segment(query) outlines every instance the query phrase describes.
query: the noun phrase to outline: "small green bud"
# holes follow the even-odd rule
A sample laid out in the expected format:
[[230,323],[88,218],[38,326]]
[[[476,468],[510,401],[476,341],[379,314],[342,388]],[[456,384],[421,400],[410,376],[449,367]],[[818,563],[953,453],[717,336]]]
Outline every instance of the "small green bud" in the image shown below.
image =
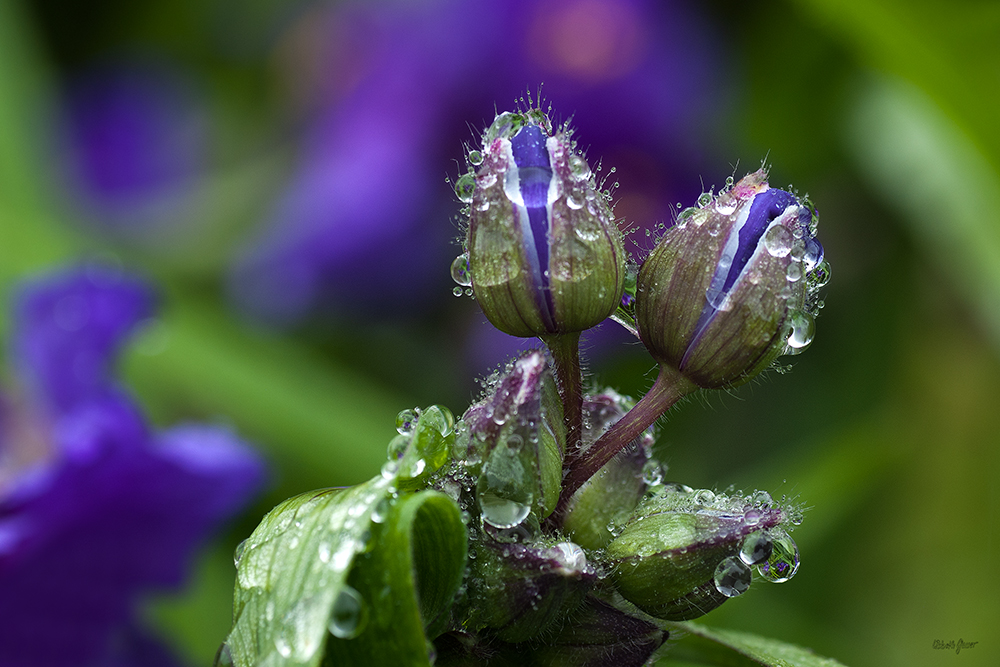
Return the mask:
[[537,108],[524,113],[501,113],[484,134],[480,165],[458,180],[457,196],[469,204],[468,272],[476,298],[492,325],[513,336],[529,337],[577,332],[593,327],[614,313],[622,298],[626,269],[626,254],[606,196],[597,190],[592,172],[565,128],[553,131],[551,120]]
[[562,621],[568,613],[579,607],[587,593],[597,581],[597,575],[589,564],[582,548],[574,543],[550,538],[529,544],[495,542],[488,534],[484,534],[472,544],[474,551],[470,557],[469,594],[477,603],[470,611],[469,628],[488,627],[502,640],[510,642],[528,641]]
[[[619,453],[582,485],[569,501],[562,526],[567,535],[587,549],[599,549],[605,547],[614,537],[611,527],[617,523],[624,524],[646,491],[647,482],[642,472],[650,462],[649,450],[652,445],[652,435],[647,431]],[[585,422],[588,426],[584,433],[581,456],[586,456],[586,449],[631,408],[634,402],[609,389],[600,395],[586,397],[584,403]]]
[[751,566],[776,569],[769,565],[773,555],[771,545],[775,540],[794,544],[780,526],[788,518],[782,509],[768,505],[753,505],[752,499],[719,495],[707,490],[694,491],[686,489],[667,490],[647,498],[637,509],[624,528],[606,549],[606,564],[612,568],[612,578],[619,592],[642,610],[656,617],[671,620],[685,620],[698,617],[745,591],[751,582]]
[[798,354],[813,341],[815,313],[818,309],[816,291],[829,279],[829,266],[823,259],[823,248],[815,238],[818,216],[791,193],[769,188],[763,169],[747,176],[729,190],[679,214],[676,225],[668,229],[639,272],[635,308],[639,336],[655,359],[676,369],[700,387],[713,388],[741,385],[766,367],[779,354]]

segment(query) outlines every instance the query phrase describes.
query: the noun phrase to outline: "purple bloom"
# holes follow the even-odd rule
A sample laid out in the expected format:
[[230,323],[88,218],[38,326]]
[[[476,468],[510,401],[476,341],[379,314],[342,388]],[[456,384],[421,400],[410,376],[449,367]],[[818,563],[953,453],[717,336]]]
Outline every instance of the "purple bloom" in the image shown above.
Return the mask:
[[155,433],[111,373],[115,355],[130,331],[153,313],[153,298],[144,284],[109,270],[87,269],[60,274],[27,286],[18,297],[10,347],[24,392],[7,395],[0,418],[0,665],[36,667],[78,665],[175,665],[168,651],[135,626],[134,611],[141,593],[175,586],[182,582],[196,547],[224,520],[236,513],[261,486],[265,472],[261,460],[227,429],[191,424]]
[[202,175],[206,156],[207,122],[205,111],[191,84],[180,71],[161,65],[144,62],[98,66],[71,80],[66,87],[61,107],[60,161],[75,207],[106,231],[140,240],[189,229],[179,212],[191,198]]
[[[325,91],[303,140],[300,167],[269,217],[266,229],[239,258],[229,284],[236,300],[257,317],[280,323],[296,322],[315,312],[366,318],[381,310],[401,314],[417,312],[432,289],[443,291],[448,260],[444,254],[455,231],[446,221],[454,208],[442,176],[455,173],[455,148],[474,138],[453,129],[489,123],[496,110],[544,82],[543,94],[561,115],[572,116],[592,158],[618,167],[608,186],[621,176],[616,215],[648,226],[671,218],[671,203],[684,194],[676,175],[690,172],[701,156],[696,136],[715,98],[715,63],[705,25],[681,2],[585,0],[515,0],[487,3],[438,0],[421,3],[342,3],[331,12],[329,34],[336,50],[320,69]],[[314,63],[305,63],[299,70],[317,70]]]

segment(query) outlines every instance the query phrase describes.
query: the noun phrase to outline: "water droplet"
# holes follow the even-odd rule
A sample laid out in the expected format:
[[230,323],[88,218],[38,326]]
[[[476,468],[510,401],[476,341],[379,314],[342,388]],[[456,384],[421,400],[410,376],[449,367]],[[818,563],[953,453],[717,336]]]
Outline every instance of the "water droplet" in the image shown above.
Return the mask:
[[495,185],[498,179],[497,177],[497,173],[493,171],[485,171],[479,175],[477,179],[477,186],[484,190],[490,188]]
[[725,216],[731,215],[736,210],[737,204],[737,200],[727,200],[725,201],[718,201],[715,207],[717,212]]
[[419,415],[416,410],[407,409],[398,413],[396,420],[396,429],[399,434],[404,435],[411,435],[415,428]]
[[824,259],[824,250],[819,241],[814,238],[810,238],[806,243],[803,261],[807,272],[812,270]]
[[380,473],[383,479],[390,480],[394,479],[399,469],[399,465],[398,461],[388,461],[382,465]]
[[468,160],[471,165],[477,166],[481,164],[483,160],[483,156],[481,152],[477,150],[473,150],[468,153]]
[[240,562],[246,549],[248,540],[245,539],[239,543],[235,549],[233,557],[235,567],[239,568]]
[[725,186],[726,188],[730,188],[732,187],[734,183],[734,179],[732,176],[728,176],[725,181]]
[[805,255],[805,244],[800,240],[796,240],[793,244],[790,250],[790,256],[794,261],[798,262],[802,261]]
[[470,297],[474,296],[474,291],[472,287],[467,287],[464,292],[465,296]]
[[785,257],[790,253],[792,245],[794,241],[790,232],[783,225],[775,224],[764,234],[764,244],[769,254],[775,257]]
[[573,194],[569,194],[566,198],[566,203],[569,208],[575,210],[581,209],[583,205],[583,201],[573,196]]
[[506,442],[506,446],[513,452],[519,452],[523,446],[523,439],[520,435],[516,434],[511,434]]
[[737,557],[730,556],[721,561],[715,570],[714,579],[715,586],[718,592],[728,597],[735,597],[743,593],[748,589],[752,579],[751,569]]
[[373,507],[371,515],[371,520],[376,523],[379,524],[383,523],[388,517],[389,512],[391,508],[391,500],[387,497],[382,497]]
[[532,477],[525,468],[517,454],[505,446],[498,446],[491,453],[477,484],[477,494],[484,522],[496,528],[510,528],[518,525],[527,518],[534,495],[531,488]]
[[585,159],[580,156],[575,154],[571,154],[568,161],[571,174],[575,181],[581,181],[589,178],[592,172]]
[[704,192],[697,198],[697,205],[702,208],[706,207],[711,203],[713,196],[711,192]]
[[790,263],[786,270],[786,279],[790,282],[798,282],[802,277],[803,273],[801,264],[797,262]]
[[773,500],[770,494],[766,491],[756,491],[751,498],[750,501],[754,506],[765,508],[769,507],[773,504]]
[[796,573],[800,565],[798,546],[784,530],[776,529],[771,532],[772,552],[766,561],[757,565],[757,571],[764,578],[774,583],[782,583],[792,578]]
[[809,290],[816,290],[828,284],[830,277],[830,266],[828,262],[823,259],[808,275]]
[[456,194],[460,201],[464,203],[471,203],[473,199],[473,195],[476,187],[476,181],[473,173],[469,172],[460,177],[456,182],[455,187]]
[[572,542],[560,542],[548,551],[548,555],[560,563],[562,572],[569,575],[577,573],[585,570],[587,566],[587,559],[584,550],[578,545]]
[[658,461],[651,459],[644,464],[642,471],[642,478],[645,483],[650,486],[654,486],[660,484],[663,478],[662,469]]
[[785,353],[791,355],[799,354],[807,348],[812,342],[815,336],[815,320],[813,316],[803,311],[798,311],[792,315],[790,320],[791,326],[787,341],[787,346]]
[[462,287],[460,286],[455,286],[452,291],[453,295],[457,297],[461,297],[463,295],[464,291]]
[[220,645],[213,663],[213,667],[234,667],[234,661],[230,647],[226,642]]
[[716,499],[716,494],[712,491],[708,489],[700,489],[693,495],[693,501],[698,504],[705,505],[712,504]]
[[368,612],[367,605],[361,595],[354,589],[348,586],[344,586],[337,596],[333,606],[328,628],[333,635],[341,639],[352,639],[361,634],[367,624],[368,618]]
[[740,552],[740,557],[742,561],[748,565],[754,565],[759,564],[765,561],[771,556],[772,550],[772,543],[770,538],[763,532],[756,532],[749,535],[744,539]]
[[472,284],[472,277],[469,262],[469,257],[467,253],[462,253],[453,260],[450,270],[452,279],[460,286],[465,287]]
[[418,458],[411,461],[405,461],[401,464],[399,472],[399,477],[410,478],[416,478],[422,474],[426,466],[425,460],[421,458]]

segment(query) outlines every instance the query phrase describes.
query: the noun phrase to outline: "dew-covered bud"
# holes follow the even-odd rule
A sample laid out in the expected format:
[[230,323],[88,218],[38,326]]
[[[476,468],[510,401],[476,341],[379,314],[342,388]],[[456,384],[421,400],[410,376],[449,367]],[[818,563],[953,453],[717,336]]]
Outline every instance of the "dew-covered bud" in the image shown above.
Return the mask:
[[754,504],[752,498],[717,495],[711,491],[676,488],[647,497],[614,540],[607,546],[605,565],[610,566],[615,586],[623,596],[644,611],[656,617],[671,620],[692,619],[711,611],[727,599],[745,592],[751,583],[752,568],[756,566],[761,574],[777,570],[794,572],[799,561],[794,543],[781,526],[790,520],[787,510],[767,504]]
[[483,311],[494,326],[511,335],[525,337],[579,332],[595,326],[616,311],[623,293],[626,270],[626,254],[605,193],[599,191],[591,171],[565,127],[554,129],[544,111],[533,109],[525,113],[502,112],[484,134],[482,151],[476,151],[468,173],[457,180],[456,191],[460,199],[468,204],[467,271],[461,273],[468,280]]
[[594,597],[588,597],[582,607],[545,644],[534,649],[531,655],[530,664],[552,667],[642,667],[668,637],[668,633],[649,621],[625,613]]
[[470,407],[462,419],[470,431],[465,451],[459,452],[458,457],[470,473],[476,476],[476,508],[484,523],[500,529],[514,528],[527,519],[532,511],[539,519],[548,516],[554,509],[561,489],[562,463],[566,445],[565,428],[557,389],[545,354],[537,349],[525,353],[510,364],[505,372],[492,380],[491,390],[484,400]]
[[[613,538],[612,527],[617,524],[624,524],[646,491],[648,482],[653,481],[648,472],[648,465],[659,466],[650,459],[649,452],[653,441],[652,434],[647,431],[621,451],[581,486],[568,502],[562,525],[564,532],[587,549],[602,549]],[[584,404],[585,424],[581,456],[586,457],[588,447],[616,422],[633,406],[633,402],[608,388],[601,394],[585,397]]]
[[818,218],[813,209],[794,195],[768,186],[764,169],[747,176],[715,198],[704,194],[699,206],[681,211],[676,224],[668,229],[639,272],[636,299],[636,321],[642,341],[657,361],[671,366],[700,387],[713,388],[740,385],[761,371],[779,354],[797,354],[811,343],[815,329],[814,318],[819,307],[816,291],[829,280],[829,266],[823,259],[823,248],[815,237]]
[[498,542],[483,534],[472,546],[468,584],[470,598],[476,601],[466,625],[473,628],[488,627],[503,641],[518,642],[532,639],[561,621],[582,603],[586,594],[597,581],[597,574],[588,561],[583,549],[575,543],[548,538],[528,544]]

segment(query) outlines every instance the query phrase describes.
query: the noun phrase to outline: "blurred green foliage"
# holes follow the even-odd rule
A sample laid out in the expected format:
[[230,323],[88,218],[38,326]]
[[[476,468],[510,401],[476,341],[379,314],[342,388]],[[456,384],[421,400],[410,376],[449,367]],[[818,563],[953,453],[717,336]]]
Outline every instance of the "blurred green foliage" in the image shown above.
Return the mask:
[[[706,395],[677,407],[662,428],[657,452],[670,466],[669,477],[696,487],[762,488],[810,507],[796,535],[804,563],[794,582],[780,587],[755,585],[750,594],[711,613],[705,622],[805,645],[848,664],[935,665],[958,659],[966,666],[996,664],[1000,652],[992,642],[1000,623],[1000,535],[1000,123],[1000,6],[995,3],[885,0],[793,0],[754,7],[719,0],[705,6],[724,37],[738,94],[713,153],[749,171],[767,154],[775,186],[790,181],[819,204],[822,239],[834,270],[816,342],[788,374],[774,373],[731,394]],[[313,487],[354,484],[376,473],[400,408],[442,402],[460,412],[474,392],[472,378],[460,377],[450,328],[470,301],[434,307],[434,320],[390,328],[280,334],[252,329],[228,310],[219,292],[220,249],[248,225],[250,211],[282,171],[288,148],[279,142],[261,158],[277,93],[267,82],[268,61],[259,48],[289,10],[259,1],[247,12],[232,2],[149,3],[141,12],[126,3],[103,3],[90,40],[59,41],[75,32],[52,22],[53,7],[0,0],[0,294],[6,302],[17,279],[80,258],[111,257],[151,275],[164,289],[164,314],[125,362],[126,376],[158,422],[205,417],[226,420],[265,451],[276,471],[273,491],[206,552],[186,593],[153,603],[148,614],[193,664],[207,664],[230,624],[233,547],[278,500]],[[45,124],[59,68],[89,55],[102,38],[116,43],[151,42],[203,68],[211,86],[225,167],[213,182],[220,205],[198,212],[217,216],[213,240],[167,258],[108,242],[81,225],[53,191]],[[638,397],[651,383],[651,361],[633,347],[596,365],[593,379]],[[240,17],[226,43],[236,55],[223,60],[206,57],[207,43],[233,11]],[[981,643],[957,657],[931,644],[960,638]]]

